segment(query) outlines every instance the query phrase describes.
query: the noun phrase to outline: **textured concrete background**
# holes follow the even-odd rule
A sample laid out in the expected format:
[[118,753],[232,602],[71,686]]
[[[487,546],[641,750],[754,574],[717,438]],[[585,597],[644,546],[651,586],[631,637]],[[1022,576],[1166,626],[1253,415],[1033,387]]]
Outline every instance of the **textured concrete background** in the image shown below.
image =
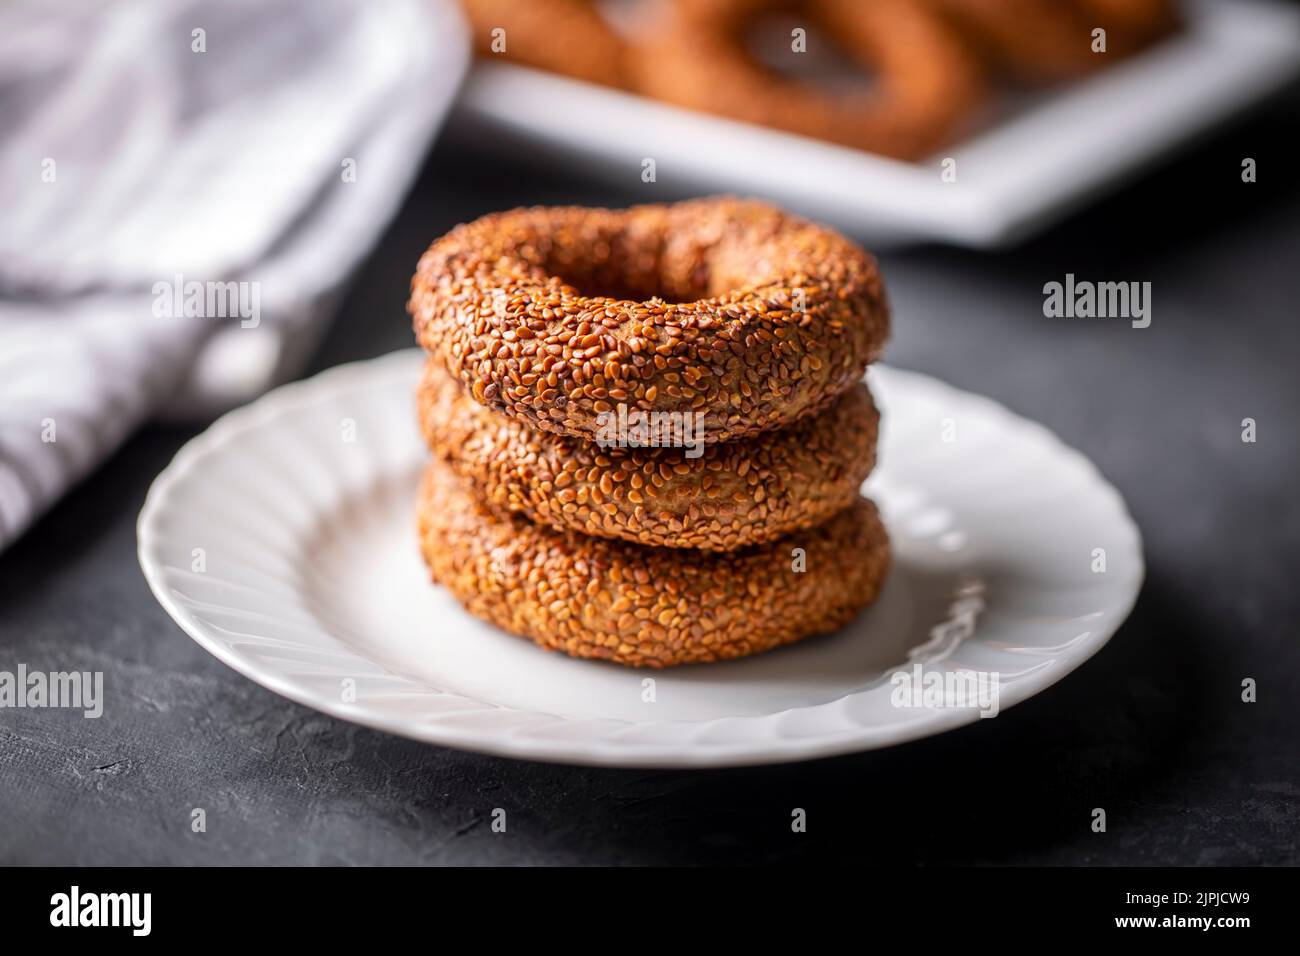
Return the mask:
[[[990,721],[901,748],[801,765],[717,772],[611,771],[528,764],[439,749],[348,725],[280,699],[218,663],[185,637],[150,597],[135,560],[134,522],[149,483],[193,431],[152,429],[140,435],[0,559],[0,670],[104,670],[108,702],[100,721],[57,710],[0,710],[0,863],[713,863],[828,859],[875,864],[1007,863],[1300,864],[1300,675],[1296,411],[1300,401],[1300,196],[1290,143],[1300,109],[1300,89],[1028,246],[997,255],[924,248],[882,258],[898,318],[888,360],[987,394],[1047,424],[1090,456],[1123,492],[1146,537],[1149,576],[1134,615],[1099,656],[1045,694]],[[572,169],[538,169],[524,156],[485,158],[459,135],[437,148],[405,209],[356,282],[316,365],[321,368],[411,344],[403,306],[408,277],[423,246],[454,223],[510,205],[567,201],[618,204],[670,196],[667,187],[594,188]],[[1151,280],[1155,318],[1146,331],[1117,320],[1043,318],[1041,285],[1068,273],[1098,280]],[[509,809],[509,833],[492,834],[488,816],[496,805]],[[1260,183],[1240,183],[1241,157],[1258,159]],[[808,809],[809,832],[790,833],[791,807]],[[1108,833],[1090,833],[1090,809],[1108,808]],[[1258,679],[1259,703],[1240,703],[1240,680]],[[1257,419],[1259,443],[1242,445],[1239,422]],[[190,833],[190,808],[206,808],[208,832]]]

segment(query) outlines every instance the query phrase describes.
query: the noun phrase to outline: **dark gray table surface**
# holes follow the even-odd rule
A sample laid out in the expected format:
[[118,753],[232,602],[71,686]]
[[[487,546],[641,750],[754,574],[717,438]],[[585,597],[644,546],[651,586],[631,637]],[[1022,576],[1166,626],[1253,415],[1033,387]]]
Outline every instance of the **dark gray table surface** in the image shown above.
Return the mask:
[[[1145,536],[1149,575],[1133,616],[1098,656],[1052,689],[993,720],[903,747],[805,764],[709,772],[598,770],[515,762],[423,745],[344,723],[281,699],[228,669],[193,644],[151,598],[136,563],[134,521],[150,482],[195,429],[147,428],[0,558],[0,670],[104,670],[108,712],[96,721],[62,710],[0,710],[0,861],[11,863],[290,864],[538,864],[835,861],[870,864],[1300,864],[1300,675],[1296,418],[1300,353],[1300,194],[1291,150],[1300,97],[1293,91],[1030,244],[996,255],[926,247],[881,257],[897,315],[888,360],[990,395],[1047,424],[1091,457],[1124,494]],[[494,155],[455,132],[436,149],[403,211],[358,277],[315,363],[318,369],[411,344],[404,306],[408,277],[422,247],[456,222],[515,204],[565,202],[620,204],[671,196],[670,186],[594,187],[571,168],[537,165],[528,154]],[[1153,325],[1142,331],[1116,320],[1044,318],[1041,286],[1070,272],[1084,278],[1153,282]],[[1260,182],[1240,182],[1241,157],[1258,159]],[[491,832],[491,808],[508,808],[508,833]],[[808,810],[808,833],[791,833],[790,809]],[[1240,702],[1242,678],[1258,680],[1258,703]],[[1108,809],[1107,833],[1090,832],[1090,811]],[[1241,443],[1242,418],[1257,419],[1258,442]],[[193,807],[207,810],[207,833],[190,832]]]

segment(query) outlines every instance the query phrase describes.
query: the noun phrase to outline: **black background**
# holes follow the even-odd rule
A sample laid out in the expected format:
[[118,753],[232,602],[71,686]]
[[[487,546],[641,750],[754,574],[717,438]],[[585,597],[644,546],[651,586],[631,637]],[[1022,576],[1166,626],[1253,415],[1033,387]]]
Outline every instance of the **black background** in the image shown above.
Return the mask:
[[[1124,494],[1145,538],[1149,574],[1134,614],[1100,655],[1051,690],[991,721],[899,748],[805,764],[710,772],[596,770],[521,763],[426,746],[346,724],[281,699],[221,665],[185,637],[150,596],[136,563],[134,522],[150,482],[196,429],[147,428],[0,557],[0,668],[104,670],[108,704],[100,721],[59,710],[0,710],[0,862],[65,864],[470,863],[735,863],[828,860],[866,864],[1271,864],[1300,862],[1300,685],[1296,407],[1300,332],[1300,196],[1293,151],[1300,90],[1294,90],[1033,242],[997,255],[926,247],[881,256],[897,319],[887,360],[989,395],[1045,423],[1093,459]],[[405,207],[356,280],[314,365],[318,369],[412,344],[404,307],[408,278],[423,247],[450,226],[491,210],[536,203],[622,204],[677,197],[671,174],[648,187],[630,170],[626,189],[592,185],[579,169],[539,165],[527,152],[495,153],[462,126],[437,145]],[[1153,282],[1153,325],[1137,331],[1121,320],[1044,318],[1041,286],[1070,272],[1084,278]],[[808,810],[808,833],[790,833],[790,809]],[[1259,160],[1259,183],[1240,182],[1244,156]],[[508,809],[509,832],[491,833],[491,808]],[[1258,680],[1259,703],[1240,702],[1242,678]],[[190,833],[191,808],[207,809],[207,833]],[[1107,808],[1108,832],[1090,832],[1091,809]],[[1258,421],[1258,443],[1240,442],[1242,418]]]

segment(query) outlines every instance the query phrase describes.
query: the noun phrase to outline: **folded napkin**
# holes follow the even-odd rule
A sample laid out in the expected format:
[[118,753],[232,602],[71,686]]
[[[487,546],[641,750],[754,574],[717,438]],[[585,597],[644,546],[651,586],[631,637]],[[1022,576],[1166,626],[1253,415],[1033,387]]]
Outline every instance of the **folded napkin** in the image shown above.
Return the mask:
[[412,180],[468,66],[469,42],[452,0],[59,0],[0,4],[0,293],[0,549],[7,545],[41,512],[152,416],[203,418],[243,402],[303,369],[342,286],[379,237]]

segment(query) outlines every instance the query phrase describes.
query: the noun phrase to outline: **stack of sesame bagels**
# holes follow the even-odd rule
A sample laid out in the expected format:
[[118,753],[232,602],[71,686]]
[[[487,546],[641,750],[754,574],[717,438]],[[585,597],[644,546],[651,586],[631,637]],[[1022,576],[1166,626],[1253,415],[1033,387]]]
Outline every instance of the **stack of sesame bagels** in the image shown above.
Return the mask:
[[409,305],[418,341],[430,355],[418,392],[419,425],[434,455],[422,485],[418,514],[422,549],[434,577],[473,613],[513,633],[572,655],[652,668],[744,656],[843,626],[877,596],[889,562],[888,540],[874,506],[858,492],[874,463],[878,415],[861,376],[888,336],[888,312],[874,260],[838,234],[758,202],[721,198],[625,209],[533,208],[494,214],[458,227],[432,245],[418,264]]

